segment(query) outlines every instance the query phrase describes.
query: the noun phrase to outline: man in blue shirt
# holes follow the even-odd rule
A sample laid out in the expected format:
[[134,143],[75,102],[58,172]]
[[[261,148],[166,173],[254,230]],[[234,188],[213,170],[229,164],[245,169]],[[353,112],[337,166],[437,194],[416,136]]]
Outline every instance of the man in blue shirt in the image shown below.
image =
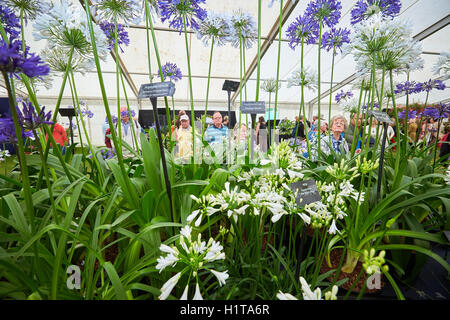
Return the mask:
[[206,141],[210,143],[221,143],[228,135],[228,128],[222,124],[222,116],[220,112],[216,111],[213,116],[213,124],[207,128],[206,132]]

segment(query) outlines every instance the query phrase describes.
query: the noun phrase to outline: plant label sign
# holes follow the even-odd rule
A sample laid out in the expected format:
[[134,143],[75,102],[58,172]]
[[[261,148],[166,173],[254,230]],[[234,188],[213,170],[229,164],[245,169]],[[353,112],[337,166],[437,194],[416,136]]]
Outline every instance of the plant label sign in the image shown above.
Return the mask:
[[160,82],[158,83],[153,83],[145,84],[141,85],[138,96],[139,99],[150,98],[155,98],[168,96],[172,96],[175,92],[175,84],[171,82]]
[[387,113],[380,111],[370,111],[370,110],[366,113],[370,116],[374,116],[377,121],[387,123],[393,123],[393,121],[392,121]]
[[304,206],[308,204],[322,200],[319,192],[317,188],[315,180],[307,180],[296,182],[291,184],[291,188],[294,193],[298,192],[296,198],[296,202],[298,206]]
[[240,109],[241,113],[246,114],[264,114],[265,112],[265,102],[263,101],[259,101],[257,102],[243,102]]

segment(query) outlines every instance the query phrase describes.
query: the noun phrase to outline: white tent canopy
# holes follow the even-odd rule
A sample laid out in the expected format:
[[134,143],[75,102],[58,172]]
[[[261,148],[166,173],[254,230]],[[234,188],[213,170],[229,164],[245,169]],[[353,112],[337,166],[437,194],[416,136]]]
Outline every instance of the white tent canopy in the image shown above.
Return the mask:
[[[438,78],[430,72],[433,65],[437,60],[440,52],[450,51],[449,44],[450,0],[403,0],[399,18],[413,21],[413,35],[421,41],[423,49],[422,57],[425,62],[423,70],[413,72],[408,76],[412,80],[421,81]],[[150,82],[147,48],[147,32],[144,18],[139,25],[132,25],[128,28],[130,43],[120,55],[123,71],[130,81],[125,81],[126,95],[133,109],[151,109],[150,101],[138,101],[136,94],[141,85]],[[300,97],[300,89],[296,87],[287,88],[286,81],[293,71],[300,67],[300,49],[292,50],[286,40],[286,30],[296,17],[303,14],[309,1],[284,1],[284,23],[282,29],[280,76],[281,88],[278,94],[279,117],[293,119],[298,112]],[[155,32],[162,64],[169,62],[176,63],[183,73],[183,79],[177,82],[174,98],[175,110],[190,109],[190,100],[186,51],[184,34],[172,30],[158,18],[154,20]],[[208,110],[227,110],[227,93],[221,90],[224,79],[240,81],[240,67],[239,50],[228,44],[222,47],[214,46]],[[278,50],[279,5],[277,1],[270,9],[268,0],[262,0],[262,57],[260,67],[261,84],[265,79],[276,78]],[[94,118],[89,120],[89,130],[96,144],[103,145],[103,138],[100,134],[105,115],[97,73],[95,69],[84,75],[77,73],[75,77],[79,98],[84,101],[95,114]],[[193,33],[189,33],[188,38],[191,60],[194,105],[196,110],[203,110],[205,105],[210,48],[205,46]],[[334,95],[341,89],[350,90],[355,77],[355,63],[352,56],[343,56],[339,54],[335,59],[333,87],[339,90],[333,90],[333,114],[345,112],[334,104]],[[257,21],[258,0],[207,0],[204,6],[208,11],[233,14],[233,10],[241,9],[253,15]],[[241,99],[249,101],[255,100],[257,74],[254,62],[257,56],[257,46],[256,41],[253,47],[245,51],[246,68],[244,74],[248,80]],[[101,63],[104,80],[111,109],[117,111],[116,62],[110,54],[107,61]],[[54,79],[52,89],[39,88],[38,99],[40,103],[52,108],[56,103],[62,79]],[[328,93],[330,87],[331,53],[321,50],[321,93]],[[32,36],[33,22],[26,24],[25,31],[26,40],[32,51],[38,53],[46,46],[45,41],[35,41]],[[350,27],[350,12],[356,0],[342,0],[342,17],[338,27]],[[307,45],[305,49],[304,63],[317,71],[317,45]],[[317,112],[317,92],[305,90],[305,100],[307,104],[309,116]],[[441,91],[433,90],[428,99],[429,104],[448,100],[448,90]],[[151,42],[150,67],[155,82],[160,80],[156,77],[158,67],[154,48]],[[66,85],[61,106],[73,105],[70,87]],[[330,96],[322,95],[322,113],[326,115]],[[409,97],[412,102],[425,102],[425,94],[419,94]],[[269,102],[269,95],[260,89],[259,100]],[[232,107],[238,109],[241,95],[235,94]],[[121,85],[120,92],[120,104],[126,106],[125,95]],[[395,76],[395,81],[401,82],[407,80],[406,75]],[[398,103],[405,103],[405,97],[398,97]],[[81,7],[81,1],[71,0],[76,5]],[[275,95],[271,95],[271,106],[273,107]],[[2,90],[0,95],[4,96],[6,92]]]

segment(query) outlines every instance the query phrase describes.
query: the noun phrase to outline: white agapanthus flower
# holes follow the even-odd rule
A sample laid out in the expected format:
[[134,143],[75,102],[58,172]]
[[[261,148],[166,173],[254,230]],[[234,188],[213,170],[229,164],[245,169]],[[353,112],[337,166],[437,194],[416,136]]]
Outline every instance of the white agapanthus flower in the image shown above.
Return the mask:
[[[192,227],[187,225],[180,230],[179,244],[169,246],[165,244],[161,244],[160,249],[163,255],[157,259],[156,269],[160,272],[169,267],[174,268],[178,263],[183,271],[179,272],[177,277],[171,277],[161,289],[160,299],[166,299],[182,275],[188,273],[190,278],[195,278],[197,282],[196,292],[193,299],[202,298],[198,284],[198,273],[202,270],[206,270],[212,273],[217,279],[219,286],[224,285],[229,276],[227,271],[219,271],[212,269],[217,265],[217,261],[226,259],[223,250],[223,246],[212,238],[206,243],[206,241],[202,241],[200,232],[195,241],[192,236]],[[182,300],[188,298],[188,294],[189,282],[181,297]]]
[[308,66],[306,66],[302,73],[301,68],[300,68],[292,72],[291,77],[287,79],[288,81],[287,87],[296,86],[300,86],[303,84],[304,87],[309,89],[312,90],[317,90],[318,86],[318,76],[317,72],[313,70]]
[[450,79],[450,52],[441,52],[437,62],[434,64],[432,70],[435,75],[440,75],[445,76],[443,80],[447,80]]
[[230,36],[230,32],[229,19],[226,15],[222,14],[217,14],[211,11],[209,11],[206,18],[199,22],[199,28],[195,31],[198,37],[203,43],[206,47],[214,38],[214,44],[218,46],[222,46],[226,44]]
[[288,293],[284,293],[280,291],[276,295],[279,300],[298,300],[297,298],[292,295]]
[[214,196],[211,194],[206,194],[208,195],[204,195],[200,198],[198,198],[191,194],[191,198],[198,204],[199,204],[199,209],[196,210],[191,213],[187,218],[187,222],[190,223],[194,220],[196,219],[194,225],[198,227],[201,223],[203,216],[203,215],[210,216],[215,213],[219,211],[219,209],[213,207],[215,200]]
[[6,157],[10,157],[11,156],[9,150],[0,150],[0,162],[5,161],[6,159]]
[[[64,51],[67,55],[72,48],[80,56],[89,59],[93,59],[93,50],[86,13],[66,0],[62,0],[61,3],[56,3],[51,10],[43,12],[37,17],[33,26],[34,30],[33,35],[36,40],[47,40],[49,49],[57,48]],[[93,26],[94,35],[98,54],[101,59],[106,59],[106,56],[109,52],[107,39],[104,33],[99,26],[94,23]]]
[[26,22],[28,19],[35,19],[37,15],[41,12],[45,12],[46,11],[51,10],[51,4],[44,0],[3,0],[4,4],[8,7],[12,9],[16,12],[18,16],[22,13]]
[[350,42],[343,45],[343,54],[352,54],[356,63],[357,75],[364,75],[371,72],[373,63],[373,56],[375,56],[375,66],[377,70],[392,70],[398,73],[412,71],[423,68],[423,60],[420,56],[422,52],[422,48],[420,42],[413,39],[412,34],[412,24],[402,19],[383,19],[382,14],[376,14],[368,19],[353,25],[354,29],[350,36]]
[[193,299],[194,300],[203,300],[203,298],[201,294],[198,282],[196,284],[196,288],[195,293]]
[[167,281],[164,284],[161,289],[161,293],[159,297],[157,297],[161,300],[165,300],[169,296],[171,292],[178,282],[182,274],[183,273],[179,272],[176,274]]
[[[143,7],[144,2],[141,0],[93,0],[92,5],[91,14],[99,20],[104,20],[114,22],[114,18],[117,17],[118,20],[128,26],[131,23],[136,24],[140,23],[143,11],[145,11],[145,7]],[[151,9],[155,6],[150,5]],[[153,2],[150,0],[150,4]]]
[[[304,278],[300,276],[299,278],[300,280],[303,300],[324,300],[322,297],[322,293],[320,288],[317,288],[313,291],[310,286]],[[326,292],[324,296],[326,300],[336,300],[337,298],[338,286],[334,285],[331,290]],[[291,294],[279,291],[276,297],[280,300],[299,300]]]

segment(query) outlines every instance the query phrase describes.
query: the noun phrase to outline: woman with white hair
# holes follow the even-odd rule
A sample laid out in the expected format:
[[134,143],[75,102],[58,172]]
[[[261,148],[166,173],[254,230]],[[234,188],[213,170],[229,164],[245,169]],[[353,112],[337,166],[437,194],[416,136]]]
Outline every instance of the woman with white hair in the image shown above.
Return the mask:
[[330,139],[328,138],[321,140],[321,149],[324,153],[328,155],[331,153],[331,149],[337,153],[348,153],[349,149],[348,145],[342,134],[347,128],[347,122],[344,116],[340,115],[337,115],[331,118],[330,124],[331,134],[330,132],[331,144],[330,146]]

